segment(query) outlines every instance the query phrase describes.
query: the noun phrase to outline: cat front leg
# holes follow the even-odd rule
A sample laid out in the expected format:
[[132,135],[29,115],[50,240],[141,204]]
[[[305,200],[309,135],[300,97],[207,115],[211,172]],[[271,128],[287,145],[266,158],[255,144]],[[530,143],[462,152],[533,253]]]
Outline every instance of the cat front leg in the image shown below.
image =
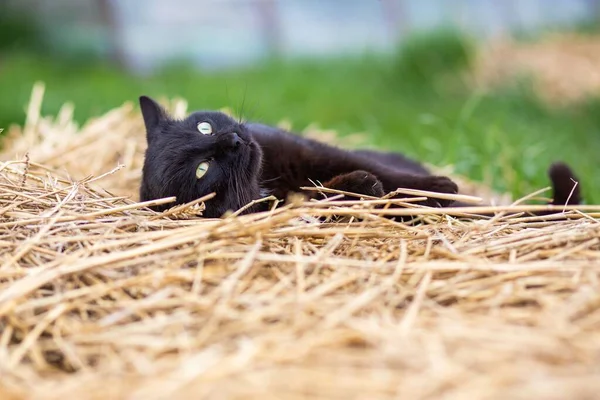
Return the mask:
[[[383,183],[372,173],[362,170],[358,170],[352,172],[338,175],[323,183],[323,187],[356,194],[355,196],[346,193],[335,201],[356,200],[361,195],[380,198],[386,194]],[[447,177],[433,176],[418,176],[399,174],[402,178],[402,182],[411,186],[403,186],[401,185],[395,188],[407,188],[446,193],[456,193],[458,189],[456,184]],[[418,204],[436,207],[444,207],[450,204],[452,201],[432,198]],[[398,217],[387,215],[383,216],[400,221],[409,221],[412,217]],[[308,198],[317,198],[319,192],[308,192]],[[404,194],[398,194],[392,198],[400,198],[413,197]],[[395,205],[390,205],[389,208],[397,208],[403,206]],[[336,194],[325,194],[327,197],[332,196],[336,196]],[[384,207],[380,205],[375,208],[381,208]]]
[[[458,194],[458,185],[446,176],[431,176],[418,176],[414,187],[408,187],[414,189],[439,193],[452,194]],[[429,198],[424,203],[425,205],[433,207],[448,207],[455,201],[453,200],[439,199],[433,198]]]
[[[394,192],[398,189],[411,189],[448,194],[454,194],[458,193],[458,185],[449,178],[444,176],[426,175],[415,175],[407,174],[387,169],[376,175],[382,183],[385,194],[386,193]],[[434,198],[428,198],[426,201],[418,203],[424,205],[432,207],[446,207],[452,204],[453,200],[440,199]],[[404,193],[395,197],[408,197]]]
[[[458,186],[450,178],[443,176],[420,176],[397,173],[392,176],[383,176],[383,180],[368,171],[360,170],[338,175],[322,184],[324,187],[332,189],[375,197],[382,197],[387,193],[392,192],[399,188],[415,189],[440,193],[456,194],[458,191]],[[452,200],[430,198],[419,204],[435,207],[448,207],[452,202]],[[351,196],[345,195],[340,200],[356,200],[356,196]],[[394,197],[407,197],[407,195],[402,194]],[[315,197],[314,191],[310,197]]]
[[[324,183],[323,186],[327,188],[347,192],[375,197],[382,197],[385,193],[381,181],[374,175],[366,171],[359,170],[348,173],[339,175]],[[356,200],[356,196],[352,196],[344,195],[343,200]]]
[[[339,201],[356,201],[363,195],[377,198],[382,197],[385,193],[381,181],[374,175],[366,171],[360,170],[338,175],[323,183],[323,187],[349,193],[340,196],[335,193],[327,193],[312,191],[304,192],[309,199],[318,199],[322,194],[326,197],[331,197],[336,196],[334,202]],[[323,222],[327,220],[327,216],[318,218]],[[332,215],[335,220],[340,216]]]

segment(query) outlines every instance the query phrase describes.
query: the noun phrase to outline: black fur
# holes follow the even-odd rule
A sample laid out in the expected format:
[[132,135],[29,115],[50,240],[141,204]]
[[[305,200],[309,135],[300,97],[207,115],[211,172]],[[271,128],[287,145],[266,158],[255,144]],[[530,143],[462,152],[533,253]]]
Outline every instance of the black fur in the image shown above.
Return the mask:
[[[284,200],[291,192],[299,192],[301,186],[312,186],[315,181],[326,187],[379,197],[398,188],[410,188],[447,193],[457,193],[457,185],[447,177],[433,176],[412,160],[389,165],[384,157],[399,157],[394,161],[403,161],[402,156],[380,153],[376,153],[384,158],[378,159],[369,151],[357,152],[348,151],[312,140],[269,126],[252,123],[240,123],[220,112],[208,111],[196,112],[181,121],[169,117],[163,108],[150,98],[141,96],[140,104],[146,128],[148,146],[144,164],[140,195],[142,201],[172,196],[177,198],[176,204],[186,203],[215,191],[216,197],[206,202],[205,217],[219,217],[229,210],[236,210],[254,200],[270,194]],[[211,123],[214,132],[211,136],[198,133],[197,124],[204,121]],[[210,166],[205,176],[196,180],[195,172],[197,165],[207,160]],[[431,199],[424,204],[433,206],[448,206],[450,201]],[[256,207],[246,212],[257,211]],[[159,210],[169,207],[163,205]]]
[[[146,200],[175,196],[178,204],[187,203],[212,192],[217,196],[208,202],[204,215],[208,217],[219,217],[229,210],[236,210],[253,200],[261,197],[259,182],[262,156],[260,146],[251,138],[246,129],[241,129],[237,123],[222,113],[216,112],[194,113],[181,122],[171,119],[161,107],[148,97],[140,97],[140,103],[146,127],[148,147],[143,168],[140,198]],[[219,134],[205,136],[199,133],[196,125],[198,121],[206,121],[219,127]],[[202,161],[210,161],[209,172],[199,181],[195,175],[196,168]],[[156,208],[163,209],[171,205]]]
[[580,188],[578,184],[579,180],[567,165],[561,162],[557,162],[552,164],[549,169],[548,174],[551,180],[553,189],[553,199],[551,204],[556,205],[579,205],[582,201]]
[[[149,97],[143,96],[139,99],[146,128],[148,146],[144,163],[140,194],[141,201],[176,196],[176,204],[186,203],[213,192],[217,195],[206,202],[205,217],[219,217],[229,210],[237,210],[254,200],[271,195],[283,200],[291,193],[300,191],[300,187],[321,183],[324,187],[378,197],[400,188],[410,188],[445,193],[458,193],[457,185],[446,177],[432,175],[419,163],[400,154],[366,150],[348,151],[265,125],[253,123],[241,123],[220,112],[210,111],[197,111],[182,120],[172,119],[164,109]],[[549,171],[555,189],[554,204],[564,204],[571,191],[573,174],[566,165],[557,163]],[[201,122],[209,122],[213,130],[212,135],[202,135],[196,125]],[[201,162],[209,162],[208,172],[199,180],[196,176],[196,169]],[[453,202],[446,200],[429,199],[424,205],[448,207]],[[571,197],[569,204],[578,204],[581,198],[578,187]],[[264,209],[265,205],[258,205],[244,211],[248,213]],[[170,204],[155,209],[162,210],[174,205]],[[315,196],[315,192],[307,192],[308,197]]]

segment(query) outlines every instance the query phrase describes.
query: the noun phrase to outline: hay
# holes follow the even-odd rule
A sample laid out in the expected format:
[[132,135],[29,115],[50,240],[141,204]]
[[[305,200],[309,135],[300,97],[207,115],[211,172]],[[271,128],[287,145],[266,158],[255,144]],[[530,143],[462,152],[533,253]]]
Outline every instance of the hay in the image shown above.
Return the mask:
[[[588,206],[542,218],[515,212],[540,206],[496,207],[502,213],[491,219],[454,218],[465,209],[435,210],[414,207],[397,211],[418,215],[429,224],[410,226],[380,218],[372,207],[378,199],[324,207],[322,202],[296,202],[266,213],[212,220],[197,218],[201,203],[158,214],[123,196],[134,195],[139,177],[141,120],[127,105],[76,129],[67,106],[57,120],[41,118],[33,105],[23,134],[15,127],[0,168],[0,398],[80,399],[249,398],[271,399],[330,398],[497,398],[592,399],[600,389],[600,297],[599,293],[600,225],[595,218],[600,207]],[[346,215],[341,223],[321,223],[315,216]]]
[[572,33],[550,34],[542,40],[533,42],[523,42],[505,38],[488,44],[479,54],[471,77],[476,85],[485,89],[507,84],[523,76],[531,76],[533,80],[533,88],[540,97],[552,105],[565,105],[600,96],[600,37],[596,35],[584,35]]

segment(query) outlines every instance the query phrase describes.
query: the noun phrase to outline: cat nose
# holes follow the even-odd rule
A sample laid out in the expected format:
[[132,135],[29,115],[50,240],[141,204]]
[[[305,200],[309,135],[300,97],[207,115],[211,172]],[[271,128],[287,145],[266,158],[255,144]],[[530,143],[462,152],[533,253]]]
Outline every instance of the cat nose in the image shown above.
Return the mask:
[[242,144],[242,140],[241,139],[236,132],[232,132],[231,137],[231,143],[232,147],[236,148],[240,146]]

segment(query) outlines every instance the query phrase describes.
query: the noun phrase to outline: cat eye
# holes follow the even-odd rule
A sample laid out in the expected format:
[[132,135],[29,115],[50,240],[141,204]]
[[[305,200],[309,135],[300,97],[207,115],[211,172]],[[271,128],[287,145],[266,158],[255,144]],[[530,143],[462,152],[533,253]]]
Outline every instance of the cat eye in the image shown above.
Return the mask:
[[210,123],[206,122],[200,122],[197,124],[197,128],[199,132],[205,135],[209,135],[212,134],[212,127]]
[[209,163],[207,162],[203,162],[199,164],[196,170],[196,175],[197,179],[201,179],[206,173],[207,172],[209,167]]

